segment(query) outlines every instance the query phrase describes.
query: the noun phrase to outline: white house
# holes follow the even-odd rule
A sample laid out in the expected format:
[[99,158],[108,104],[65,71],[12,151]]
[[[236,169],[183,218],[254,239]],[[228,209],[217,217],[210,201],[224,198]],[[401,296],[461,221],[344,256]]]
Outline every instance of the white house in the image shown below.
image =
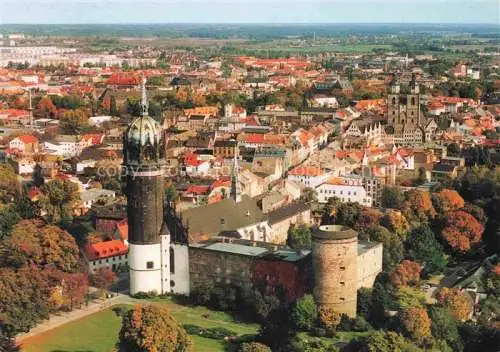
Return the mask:
[[80,193],[80,197],[84,208],[89,209],[90,209],[92,205],[100,199],[107,199],[105,200],[114,199],[115,197],[115,191],[103,189],[92,188],[92,189],[85,190]]
[[10,149],[14,149],[19,151],[23,154],[28,153],[36,153],[39,151],[38,144],[38,140],[35,136],[29,135],[21,135],[9,141],[9,147]]
[[60,155],[66,158],[69,158],[80,155],[84,148],[88,146],[86,141],[83,141],[81,137],[77,136],[67,135],[57,135],[54,140],[44,142],[44,148],[46,152],[55,155]]
[[329,198],[335,197],[339,198],[343,202],[357,202],[364,206],[371,207],[373,202],[372,198],[368,196],[363,184],[362,178],[331,178],[326,182],[316,187],[317,198],[320,203],[327,203]]
[[319,167],[305,166],[301,166],[293,169],[288,173],[287,179],[301,184],[306,187],[314,188],[319,185],[327,181],[332,175],[330,172],[326,172]]
[[313,105],[319,107],[334,108],[338,108],[339,104],[336,98],[332,96],[328,96],[323,94],[316,94],[313,98]]
[[111,241],[89,244],[84,251],[84,256],[88,264],[89,271],[93,273],[100,268],[108,267],[113,270],[117,270],[121,268],[126,268],[128,264],[128,247],[120,240],[111,240]]
[[90,126],[98,126],[105,122],[111,121],[112,117],[110,116],[91,116],[93,117],[89,117],[88,121]]

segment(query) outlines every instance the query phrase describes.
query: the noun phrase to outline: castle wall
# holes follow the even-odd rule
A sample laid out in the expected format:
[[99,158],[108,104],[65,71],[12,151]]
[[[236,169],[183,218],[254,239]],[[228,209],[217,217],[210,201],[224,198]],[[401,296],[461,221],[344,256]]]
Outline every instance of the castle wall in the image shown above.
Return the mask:
[[371,288],[373,285],[376,277],[382,270],[383,251],[383,247],[382,243],[369,243],[367,244],[359,244],[360,247],[368,246],[368,248],[364,248],[358,251],[357,264],[357,290],[363,287],[367,288]]

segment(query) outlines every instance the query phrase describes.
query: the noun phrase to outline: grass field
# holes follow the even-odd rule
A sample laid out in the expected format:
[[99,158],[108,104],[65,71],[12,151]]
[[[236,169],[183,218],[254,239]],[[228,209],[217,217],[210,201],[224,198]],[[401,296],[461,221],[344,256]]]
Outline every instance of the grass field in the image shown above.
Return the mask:
[[[103,311],[89,316],[24,341],[21,351],[32,352],[112,352],[121,326],[121,319],[110,308]],[[156,304],[166,304],[171,308],[172,314],[181,324],[193,324],[204,328],[217,327],[224,327],[241,335],[248,334],[256,334],[259,325],[236,322],[228,313],[211,311],[203,307],[195,307],[178,305],[168,300],[150,302]],[[193,336],[194,343],[196,352],[207,352],[226,351],[223,342],[198,336]]]

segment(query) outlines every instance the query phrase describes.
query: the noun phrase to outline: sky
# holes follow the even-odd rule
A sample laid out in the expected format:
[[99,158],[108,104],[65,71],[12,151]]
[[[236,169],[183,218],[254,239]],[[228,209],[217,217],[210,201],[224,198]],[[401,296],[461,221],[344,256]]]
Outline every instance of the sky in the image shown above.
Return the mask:
[[56,0],[0,0],[0,23],[52,23],[56,24],[65,23],[71,24],[76,23],[289,23],[294,22],[317,23],[455,23],[500,24],[500,0]]

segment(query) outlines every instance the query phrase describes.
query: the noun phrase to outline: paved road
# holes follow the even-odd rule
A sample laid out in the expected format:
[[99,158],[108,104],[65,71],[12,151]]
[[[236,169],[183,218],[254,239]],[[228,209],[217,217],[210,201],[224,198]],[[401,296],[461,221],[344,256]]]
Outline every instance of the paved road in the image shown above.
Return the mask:
[[65,312],[53,315],[47,320],[41,323],[26,333],[20,334],[16,336],[16,342],[19,343],[28,338],[32,337],[79,319],[106,309],[112,306],[120,304],[131,304],[138,303],[139,301],[126,295],[118,294],[118,295],[109,299],[91,302],[88,306],[83,306],[79,309],[75,309],[70,312]]

